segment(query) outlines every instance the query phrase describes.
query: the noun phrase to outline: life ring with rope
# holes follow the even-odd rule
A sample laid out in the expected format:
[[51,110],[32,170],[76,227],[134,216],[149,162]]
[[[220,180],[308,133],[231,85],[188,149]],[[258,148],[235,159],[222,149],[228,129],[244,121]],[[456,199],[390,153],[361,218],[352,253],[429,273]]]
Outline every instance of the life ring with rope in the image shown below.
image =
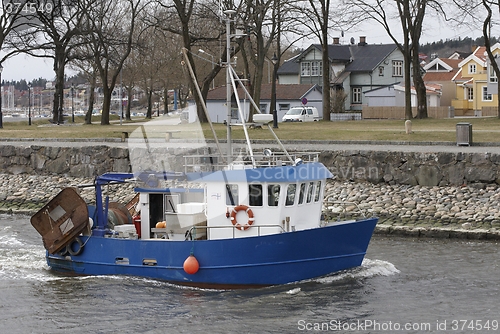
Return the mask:
[[[238,229],[243,231],[249,229],[250,227],[253,223],[255,221],[253,212],[248,206],[244,205],[237,205],[231,212],[230,218],[233,225]],[[246,224],[242,225],[237,221],[236,216],[239,211],[245,211],[248,216],[248,220]]]

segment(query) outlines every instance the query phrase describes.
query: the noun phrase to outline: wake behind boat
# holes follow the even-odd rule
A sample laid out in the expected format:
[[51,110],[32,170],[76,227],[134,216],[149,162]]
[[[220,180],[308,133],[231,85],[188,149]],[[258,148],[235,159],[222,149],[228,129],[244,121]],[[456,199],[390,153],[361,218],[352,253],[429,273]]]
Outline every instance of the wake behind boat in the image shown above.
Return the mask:
[[[254,114],[252,125],[266,127],[275,135],[280,152],[268,149],[255,153],[249,138],[244,110],[238,105],[238,121],[234,120],[229,95],[237,94],[236,85],[239,79],[228,61],[226,65],[228,80],[227,146],[224,151],[214,134],[215,144],[209,144],[205,141],[201,127],[197,122],[190,123],[174,117],[167,117],[147,123],[129,137],[129,150],[132,173],[107,173],[95,179],[95,205],[87,204],[74,188],[66,188],[31,218],[31,223],[42,236],[48,265],[56,271],[80,275],[130,275],[165,280],[173,283],[200,287],[223,288],[255,287],[289,283],[319,277],[361,265],[378,218],[328,222],[321,219],[326,180],[333,175],[319,160],[317,153],[288,153],[269,125],[273,115]],[[133,182],[137,194],[130,203],[115,203],[107,187]],[[247,140],[244,148],[232,147],[231,126],[242,126]],[[248,96],[256,111],[261,111]]]

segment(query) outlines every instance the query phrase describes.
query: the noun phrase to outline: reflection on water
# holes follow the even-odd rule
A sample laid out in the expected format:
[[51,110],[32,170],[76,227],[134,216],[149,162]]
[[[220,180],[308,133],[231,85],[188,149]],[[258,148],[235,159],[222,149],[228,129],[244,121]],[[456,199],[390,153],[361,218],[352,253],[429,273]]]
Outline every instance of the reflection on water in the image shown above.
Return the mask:
[[288,285],[248,290],[206,290],[181,287],[164,282],[132,277],[111,276],[107,277],[68,277],[57,275],[48,270],[44,257],[45,253],[39,236],[29,223],[29,217],[0,215],[0,310],[0,333],[88,333],[92,332],[149,333],[172,333],[285,332],[300,332],[301,326],[316,324],[350,323],[354,321],[368,321],[435,324],[439,321],[458,319],[497,320],[500,305],[497,278],[500,271],[498,260],[498,244],[491,242],[374,237],[363,265],[359,268],[321,278]]

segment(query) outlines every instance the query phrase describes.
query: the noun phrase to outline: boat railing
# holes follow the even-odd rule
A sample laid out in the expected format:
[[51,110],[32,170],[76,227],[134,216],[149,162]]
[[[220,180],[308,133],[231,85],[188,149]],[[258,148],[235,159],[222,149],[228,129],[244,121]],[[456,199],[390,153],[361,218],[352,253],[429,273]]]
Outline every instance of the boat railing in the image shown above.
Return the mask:
[[[192,226],[186,233],[186,237],[187,241],[189,238],[188,236],[194,237],[198,233],[195,231],[199,230],[208,232],[213,229],[232,229],[232,239],[236,238],[236,232],[239,228],[235,226],[221,225],[218,226]],[[265,225],[253,225],[248,228],[248,230],[257,229],[257,236],[262,236],[262,228],[275,228],[279,229],[279,233],[283,233],[287,232],[284,227],[278,224],[267,224]],[[254,236],[256,235],[251,235]]]
[[[319,159],[319,152],[297,152],[288,155],[292,158],[293,163],[286,154],[276,154],[269,151],[262,154],[246,155],[236,154],[231,157],[232,163],[229,169],[240,169],[257,168],[270,167],[289,166],[298,163],[299,161],[304,163],[313,162],[317,162]],[[220,155],[201,154],[199,155],[194,155],[184,156],[184,173],[195,172],[208,172],[228,169],[228,166],[225,161],[221,159]]]

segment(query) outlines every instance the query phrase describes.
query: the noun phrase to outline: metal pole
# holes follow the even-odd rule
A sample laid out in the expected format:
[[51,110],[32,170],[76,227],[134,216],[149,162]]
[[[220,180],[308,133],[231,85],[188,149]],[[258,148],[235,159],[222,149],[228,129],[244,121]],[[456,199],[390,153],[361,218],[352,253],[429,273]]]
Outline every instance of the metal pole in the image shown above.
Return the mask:
[[120,69],[120,125],[122,125],[123,115],[123,102],[122,79],[122,69]]
[[72,123],[76,122],[75,121],[74,116],[74,85],[72,82],[71,91],[72,107]]
[[273,57],[271,60],[273,64],[273,75],[272,88],[271,105],[273,116],[273,128],[278,128],[277,112],[276,107],[276,82],[277,66],[278,59],[276,55],[276,53],[274,53]]
[[1,75],[3,68],[3,67],[0,63],[0,87],[1,91],[0,98],[0,128],[3,128],[3,117],[2,108],[3,92],[4,92],[1,79]]
[[230,59],[231,55],[230,44],[231,38],[230,33],[230,29],[231,19],[235,12],[234,10],[225,10],[226,17],[226,60],[226,92],[227,114],[227,150],[228,148],[227,157],[227,161],[228,165],[232,163],[231,127],[231,86]]
[[31,84],[28,84],[28,124],[30,127],[32,123],[31,120]]

